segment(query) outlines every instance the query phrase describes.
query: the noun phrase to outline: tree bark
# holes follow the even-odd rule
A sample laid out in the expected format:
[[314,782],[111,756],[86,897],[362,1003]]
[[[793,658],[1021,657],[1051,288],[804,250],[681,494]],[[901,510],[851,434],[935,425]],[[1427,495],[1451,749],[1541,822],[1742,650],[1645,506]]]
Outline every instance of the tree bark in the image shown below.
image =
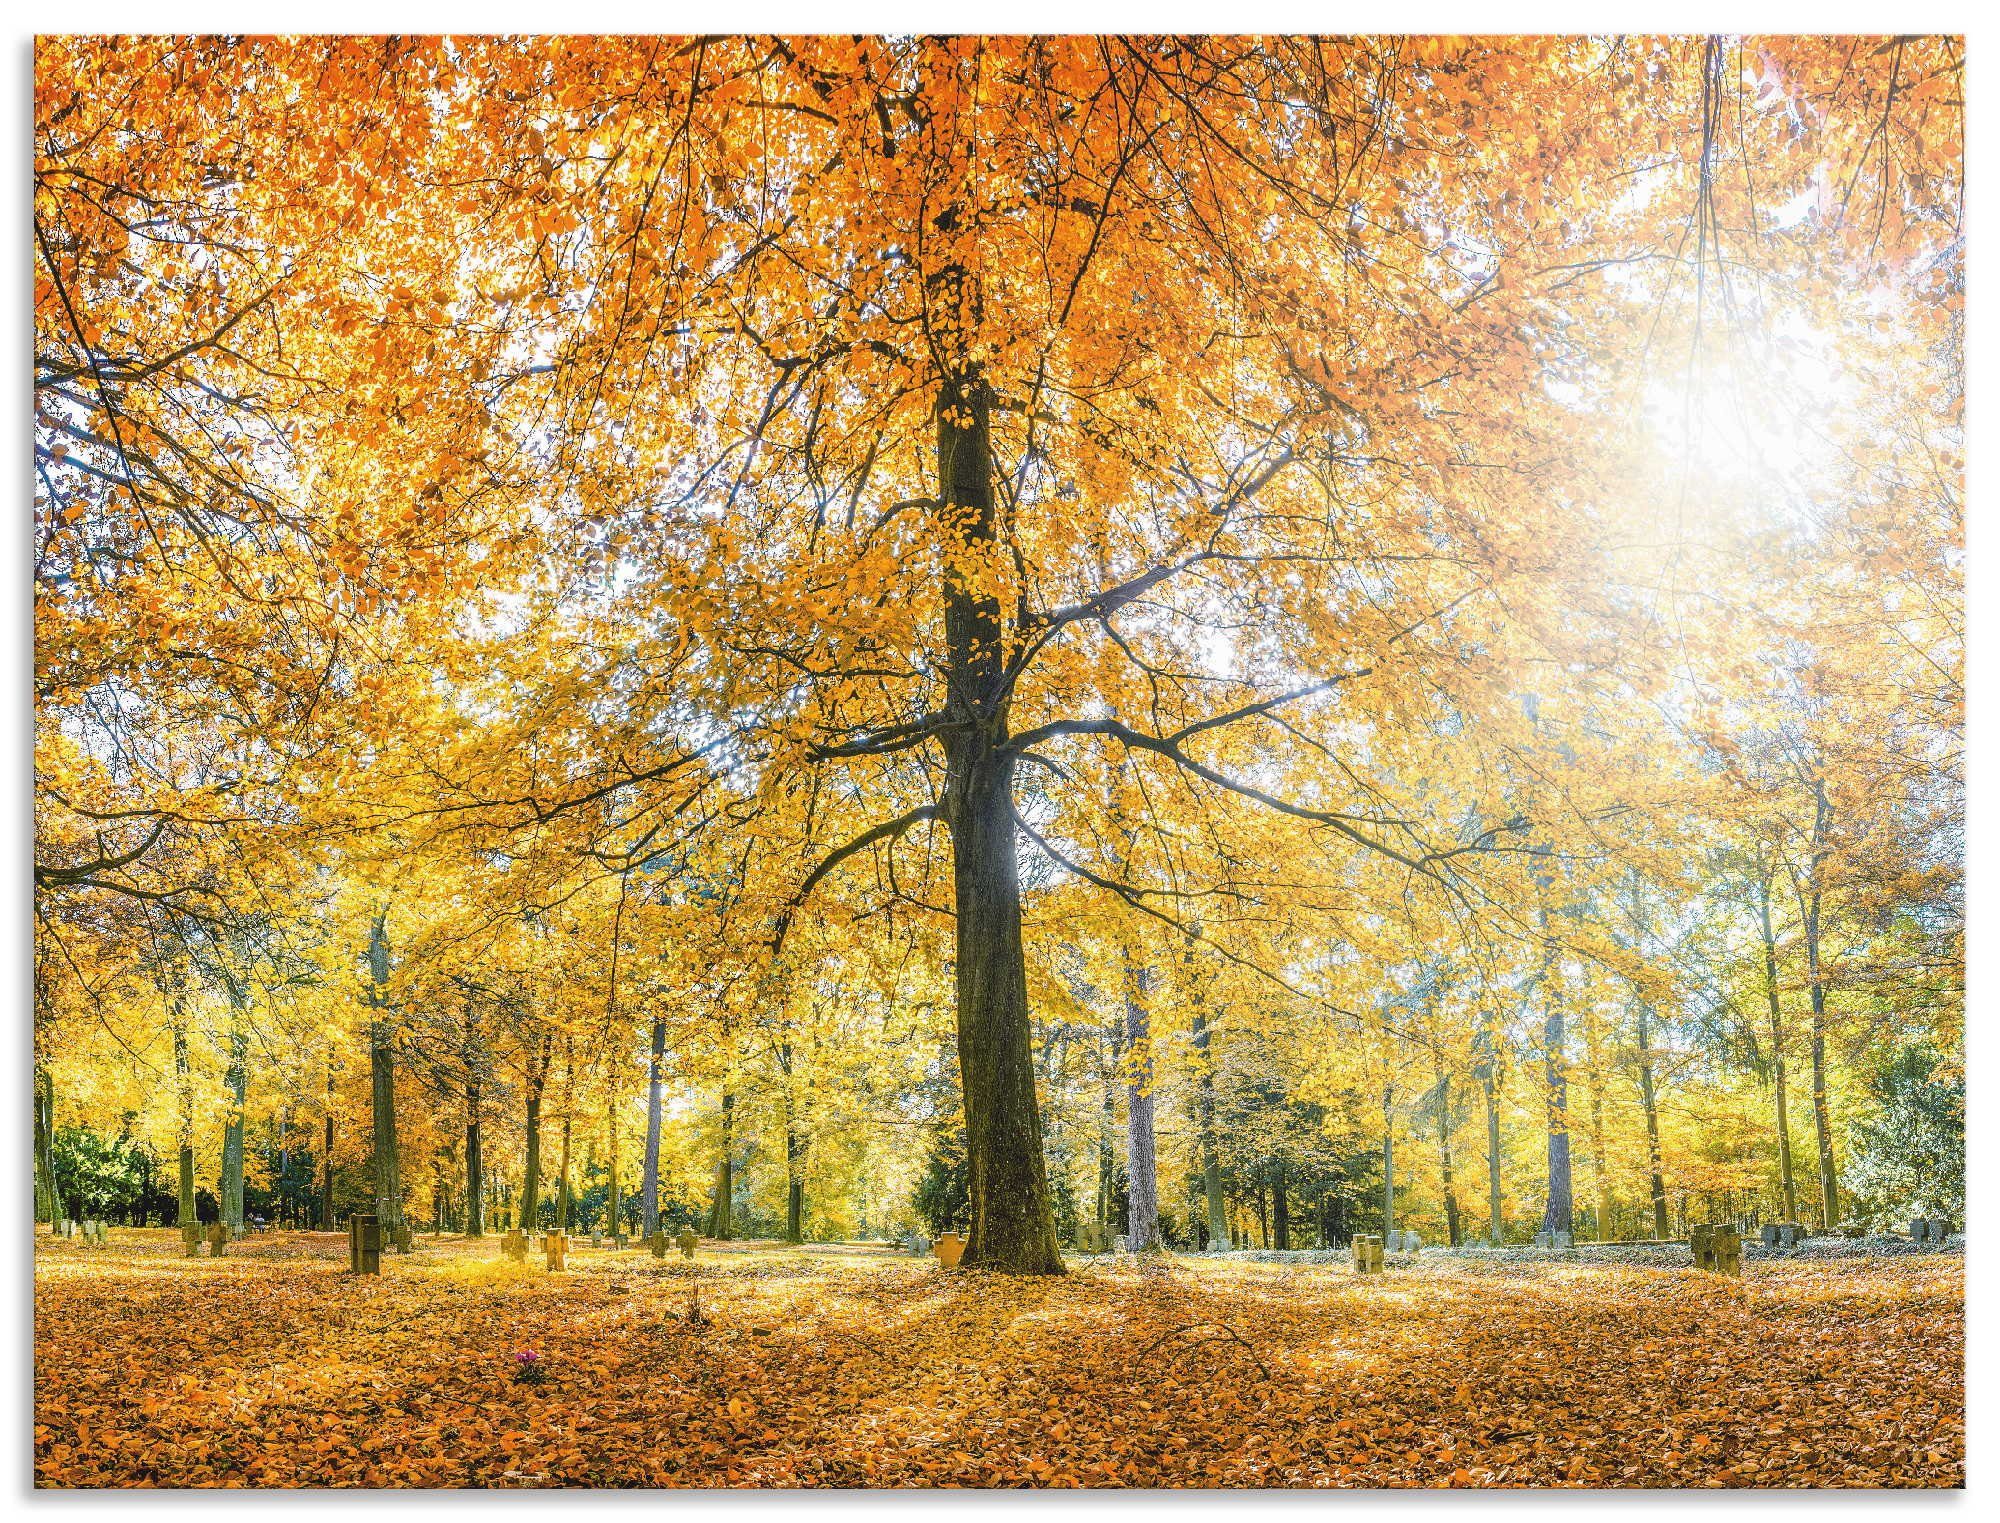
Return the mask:
[[1811,1018],[1812,1101],[1818,1158],[1820,1195],[1819,1224],[1822,1231],[1830,1230],[1841,1221],[1826,1085],[1827,990],[1821,960],[1821,924],[1824,889],[1824,870],[1829,847],[1832,812],[1822,778],[1814,779],[1815,814],[1804,919]]
[[180,1002],[177,993],[172,1002],[172,1038],[177,1089],[178,1125],[178,1224],[183,1226],[196,1221],[193,1096],[185,1026]]
[[247,1097],[248,1032],[244,1025],[246,1000],[242,989],[233,978],[225,975],[230,1011],[226,1081],[231,1106],[224,1127],[221,1172],[218,1191],[221,1216],[232,1237],[241,1237],[244,1227],[245,1112]]
[[1207,1219],[1208,1248],[1212,1251],[1228,1250],[1231,1242],[1215,1128],[1216,1108],[1213,1067],[1212,1030],[1204,1011],[1197,1010],[1193,1019],[1193,1041],[1200,1065],[1197,1083],[1197,1120]]
[[1395,1229],[1395,1198],[1393,1130],[1393,1086],[1385,1082],[1382,1101],[1383,1129],[1383,1165],[1382,1230],[1385,1235]]
[[335,1138],[336,1083],[333,1062],[329,1055],[326,1086],[322,1170],[323,1181],[320,1208],[320,1230],[333,1231],[335,1226],[334,1179],[333,1154]]
[[34,1173],[37,1219],[48,1221],[53,1229],[64,1216],[57,1179],[53,1153],[54,1119],[54,1091],[52,1075],[47,1066],[37,1063],[34,1069]]
[[371,976],[370,1002],[376,1013],[370,1024],[372,1155],[375,1204],[385,1241],[398,1241],[397,1230],[402,1226],[402,1199],[396,1118],[393,1025],[387,1016],[384,989],[388,981],[389,963],[385,908],[371,923],[368,952]]
[[533,1232],[539,1228],[539,1192],[541,1183],[540,1128],[543,1093],[549,1064],[552,1058],[552,1038],[545,1034],[530,1054],[525,1089],[525,1144],[524,1173],[517,1225],[522,1231]]
[[[1063,1273],[1051,1212],[1033,1063],[1031,1024],[1026,985],[1013,796],[1014,756],[1007,748],[1008,641],[1001,605],[978,572],[997,547],[989,388],[970,370],[942,386],[936,415],[941,518],[960,548],[948,558],[944,598],[948,716],[955,726],[943,736],[946,761],[942,813],[953,842],[956,1009],[970,1176],[971,1230],[961,1263],[1019,1273]],[[945,284],[965,280],[959,270]]]
[[1459,1246],[1461,1241],[1461,1219],[1455,1192],[1450,1110],[1449,1074],[1439,1064],[1437,1076],[1441,1178],[1447,1222],[1447,1238],[1450,1246]]
[[733,1236],[733,1122],[734,1094],[725,1090],[721,1103],[721,1143],[716,1170],[714,1194],[711,1208],[709,1237],[719,1240],[730,1240]]
[[1773,1058],[1775,1115],[1780,1171],[1780,1182],[1786,1222],[1799,1220],[1788,1112],[1788,1081],[1778,977],[1777,952],[1772,918],[1769,871],[1761,870],[1762,854],[1760,849],[1758,882],[1760,918],[1764,957],[1764,982]]
[[1127,1107],[1128,1251],[1151,1252],[1162,1247],[1159,1233],[1155,1130],[1155,1102],[1148,1005],[1150,970],[1133,966],[1128,951],[1124,961],[1124,1012],[1127,1053]]
[[1638,1007],[1637,1026],[1638,1070],[1643,1113],[1647,1132],[1650,1197],[1656,1238],[1665,1241],[1670,1233],[1655,1085],[1650,1046],[1649,1008],[1642,998]]
[[[1543,1230],[1573,1232],[1574,1218],[1570,1139],[1568,1128],[1565,1007],[1557,987],[1553,941],[1545,941],[1542,981],[1546,1010],[1543,1037],[1546,1095],[1547,1162],[1548,1184]],[[1546,911],[1542,918],[1546,937]]]
[[463,1051],[465,1075],[465,1149],[467,1198],[466,1236],[480,1239],[484,1234],[486,1183],[483,1170],[482,1141],[482,1087],[478,1029],[472,1003],[468,1000],[466,1007],[466,1039]]
[[646,1135],[641,1187],[642,1233],[649,1240],[659,1229],[658,1189],[662,1114],[662,1092],[665,1022],[663,1016],[656,1015],[652,1023],[648,1075]]
[[1281,1155],[1272,1158],[1272,1191],[1273,1207],[1272,1220],[1274,1245],[1277,1250],[1290,1250],[1289,1179],[1285,1160]]

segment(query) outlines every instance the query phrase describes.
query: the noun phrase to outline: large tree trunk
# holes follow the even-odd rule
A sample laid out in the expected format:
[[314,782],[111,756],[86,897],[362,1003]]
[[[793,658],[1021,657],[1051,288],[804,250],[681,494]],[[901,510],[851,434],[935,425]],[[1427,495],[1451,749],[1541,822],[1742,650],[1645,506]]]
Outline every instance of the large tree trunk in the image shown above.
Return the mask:
[[1758,878],[1759,904],[1764,956],[1764,982],[1772,1050],[1775,1099],[1775,1115],[1784,1216],[1787,1222],[1799,1220],[1788,1114],[1788,1079],[1779,990],[1776,944],[1772,919],[1769,873],[1760,870]]
[[1637,1035],[1639,1083],[1648,1141],[1648,1160],[1650,1195],[1655,1237],[1663,1241],[1671,1235],[1663,1169],[1663,1160],[1650,1043],[1649,1008],[1642,999],[1638,1006]]
[[658,1190],[662,1113],[662,1089],[665,1025],[664,1016],[656,1016],[652,1024],[648,1076],[646,1134],[641,1187],[642,1235],[649,1240],[659,1229]]
[[[948,555],[944,594],[946,707],[955,728],[944,735],[946,763],[942,813],[953,840],[956,1012],[970,1175],[971,1231],[961,1263],[1021,1273],[1062,1273],[1051,1213],[1035,1080],[1023,948],[1016,831],[1012,798],[1014,757],[1007,749],[1008,641],[1000,600],[983,581],[985,560],[997,549],[989,389],[970,371],[942,387],[936,411],[940,520],[963,549]],[[951,271],[941,283],[955,302],[968,281],[963,271]]]
[[1147,998],[1151,979],[1149,970],[1132,966],[1128,950],[1124,962],[1124,1011],[1127,1052],[1127,1107],[1128,1249],[1137,1253],[1162,1248],[1159,1232],[1156,1158],[1154,1077]]
[[395,1083],[392,1021],[387,1017],[385,987],[388,981],[389,963],[385,909],[371,924],[368,951],[372,985],[369,999],[376,1012],[370,1024],[371,1096],[372,1133],[371,1142],[375,1206],[385,1241],[399,1241],[397,1229],[402,1225],[402,1199],[395,1103]]
[[1208,1248],[1212,1251],[1223,1251],[1232,1247],[1216,1135],[1216,1108],[1213,1067],[1212,1031],[1204,1012],[1197,1010],[1193,1019],[1193,1040],[1200,1064],[1197,1085],[1197,1120],[1207,1219]]

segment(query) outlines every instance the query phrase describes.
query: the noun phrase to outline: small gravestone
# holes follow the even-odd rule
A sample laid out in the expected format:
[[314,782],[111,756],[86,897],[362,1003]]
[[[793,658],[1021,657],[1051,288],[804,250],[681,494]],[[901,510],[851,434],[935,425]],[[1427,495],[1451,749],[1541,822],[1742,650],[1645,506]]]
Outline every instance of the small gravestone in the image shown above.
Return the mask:
[[207,1236],[211,1258],[224,1256],[229,1239],[229,1230],[226,1223],[219,1221],[210,1225]]
[[1421,1239],[1418,1233],[1414,1231],[1406,1231],[1404,1237],[1405,1251],[1413,1255],[1420,1253],[1422,1245]]
[[1807,1231],[1803,1224],[1795,1222],[1784,1222],[1777,1224],[1777,1246],[1786,1249],[1795,1249],[1803,1244],[1807,1237]]
[[547,1270],[560,1272],[566,1270],[566,1252],[568,1244],[567,1234],[559,1231],[554,1231],[545,1235],[544,1246]]
[[1690,1229],[1690,1246],[1696,1268],[1713,1273],[1737,1276],[1741,1274],[1741,1237],[1733,1224],[1697,1224]]
[[676,1240],[684,1259],[692,1260],[695,1256],[695,1251],[699,1241],[698,1235],[690,1228],[684,1228]]
[[185,1222],[180,1225],[185,1257],[198,1257],[202,1240],[200,1225],[195,1222]]
[[1764,1247],[1775,1247],[1779,1245],[1780,1237],[1779,1223],[1771,1222],[1763,1223],[1760,1229],[1760,1241]]
[[654,1258],[664,1258],[669,1242],[668,1234],[662,1229],[656,1229],[648,1240],[648,1245]]
[[510,1228],[503,1232],[501,1242],[503,1256],[516,1262],[525,1262],[527,1251],[526,1237],[523,1231],[517,1228]]
[[412,1229],[405,1223],[399,1223],[394,1230],[394,1240],[397,1251],[406,1254],[412,1252],[414,1247],[414,1235]]
[[958,1266],[966,1245],[965,1241],[957,1232],[948,1232],[937,1240],[933,1247],[933,1251],[943,1269],[952,1269]]
[[1932,1241],[1942,1244],[1946,1243],[1951,1234],[1952,1224],[1948,1219],[1931,1219],[1930,1225]]
[[1537,1249],[1546,1249],[1553,1247],[1553,1236],[1548,1230],[1540,1230],[1534,1235],[1533,1246]]
[[74,1238],[78,1231],[78,1223],[73,1219],[64,1219],[61,1225],[61,1234],[67,1238]]
[[908,1251],[913,1255],[918,1257],[929,1255],[931,1251],[931,1241],[926,1234],[912,1232],[908,1238]]
[[379,1217],[372,1213],[354,1213],[349,1221],[350,1273],[380,1276],[381,1266],[382,1237]]
[[1367,1234],[1357,1234],[1350,1240],[1354,1272],[1361,1274],[1376,1274],[1384,1272],[1384,1252],[1382,1239],[1379,1235]]

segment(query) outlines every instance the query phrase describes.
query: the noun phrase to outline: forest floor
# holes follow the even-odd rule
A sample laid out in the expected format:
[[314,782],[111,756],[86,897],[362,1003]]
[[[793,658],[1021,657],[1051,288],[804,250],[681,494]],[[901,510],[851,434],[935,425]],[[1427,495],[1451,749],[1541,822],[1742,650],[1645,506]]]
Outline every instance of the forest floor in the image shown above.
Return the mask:
[[[1420,1257],[1365,1279],[1336,1264],[1292,1266],[1211,1258],[1100,1258],[1046,1281],[957,1271],[876,1248],[704,1244],[694,1260],[574,1248],[565,1274],[502,1261],[497,1239],[423,1238],[412,1256],[385,1255],[380,1279],[348,1275],[345,1234],[271,1233],[238,1243],[221,1260],[183,1258],[174,1230],[113,1229],[108,1247],[36,1237],[35,1470],[41,1486],[1622,1486],[1952,1487],[1964,1484],[1962,1255],[1747,1262],[1740,1283],[1677,1267]],[[516,1380],[526,1352],[545,1379]]]

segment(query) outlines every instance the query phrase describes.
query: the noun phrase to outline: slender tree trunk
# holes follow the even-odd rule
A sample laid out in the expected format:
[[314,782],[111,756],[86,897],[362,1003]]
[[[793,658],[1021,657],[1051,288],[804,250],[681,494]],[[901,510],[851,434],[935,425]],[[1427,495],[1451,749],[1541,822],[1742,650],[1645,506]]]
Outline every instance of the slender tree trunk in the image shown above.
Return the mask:
[[721,1143],[716,1170],[709,1236],[719,1241],[733,1238],[733,1197],[734,1189],[733,1166],[733,1122],[734,1094],[725,1090],[721,1104]]
[[1216,1106],[1213,1066],[1213,1034],[1205,1013],[1198,1009],[1193,1018],[1193,1042],[1198,1055],[1197,1118],[1207,1220],[1207,1238],[1210,1251],[1227,1250],[1231,1244],[1216,1133]]
[[1393,1122],[1393,1086],[1385,1082],[1382,1103],[1383,1129],[1382,1155],[1383,1159],[1382,1229],[1384,1236],[1395,1229],[1395,1200]]
[[[1565,1004],[1557,985],[1553,941],[1546,941],[1544,957],[1543,988],[1546,1010],[1543,1036],[1546,1094],[1548,1196],[1543,1222],[1544,1230],[1572,1232],[1574,1225],[1570,1139],[1568,1121]],[[1542,918],[1546,937],[1546,911]]]
[[63,1217],[54,1159],[54,1089],[51,1070],[38,1062],[34,1069],[34,1174],[37,1219],[49,1222],[52,1229]]
[[188,1058],[186,1031],[178,996],[173,1001],[173,1051],[177,1087],[178,1125],[178,1223],[183,1226],[197,1220],[195,1185],[193,1090]]
[[1830,1231],[1842,1220],[1833,1152],[1826,1075],[1827,990],[1821,960],[1821,931],[1825,863],[1828,854],[1832,812],[1823,779],[1814,779],[1815,813],[1809,883],[1804,919],[1811,1015],[1810,1042],[1813,1112],[1818,1158],[1820,1198],[1819,1225],[1822,1231]]
[[615,1241],[623,1236],[622,1200],[618,1168],[619,1158],[619,1143],[617,1121],[617,1090],[615,1077],[608,1082],[606,1104],[607,1142],[608,1156],[607,1162],[608,1202],[611,1214],[611,1237]]
[[1504,1240],[1503,1207],[1504,1203],[1500,1116],[1497,1088],[1496,1065],[1493,1054],[1489,1053],[1482,1079],[1487,1125],[1487,1152],[1489,1195],[1489,1240],[1492,1246],[1500,1246]]
[[324,1124],[323,1130],[322,1189],[320,1205],[320,1230],[331,1231],[335,1229],[334,1175],[333,1154],[335,1139],[336,1082],[333,1061],[329,1055],[326,1085]]
[[1148,1006],[1150,970],[1132,966],[1128,951],[1124,963],[1125,992],[1124,1010],[1127,1057],[1127,1109],[1128,1249],[1138,1253],[1162,1248],[1159,1232],[1155,1134],[1155,1103]]
[[245,1113],[247,1097],[248,1033],[244,1025],[243,1000],[233,979],[229,984],[231,1011],[226,1079],[231,1107],[224,1128],[219,1200],[222,1217],[232,1238],[242,1237],[244,1226]]
[[1277,1250],[1290,1250],[1289,1182],[1286,1161],[1281,1155],[1272,1159],[1273,1233]]
[[1638,1006],[1637,1034],[1639,1084],[1648,1142],[1648,1164],[1650,1195],[1655,1237],[1663,1241],[1670,1236],[1670,1230],[1650,1038],[1649,1008],[1642,998]]
[[1788,1074],[1780,999],[1776,946],[1771,909],[1770,880],[1768,871],[1761,870],[1761,851],[1758,881],[1760,919],[1764,956],[1763,982],[1767,1005],[1773,1064],[1776,1133],[1779,1157],[1781,1190],[1786,1221],[1797,1221],[1798,1211],[1793,1156],[1788,1117]]
[[566,1105],[561,1130],[561,1142],[556,1209],[556,1229],[566,1234],[570,1230],[572,1205],[571,1178],[571,1156],[573,1119]]
[[658,1190],[662,1115],[662,1093],[665,1023],[663,1016],[656,1015],[652,1023],[648,1075],[646,1135],[641,1188],[642,1232],[649,1241],[659,1229]]
[[1604,1087],[1601,1049],[1593,1008],[1587,1004],[1585,1022],[1588,1092],[1592,1145],[1594,1200],[1594,1234],[1599,1242],[1609,1241],[1611,1236],[1610,1174],[1604,1119]]
[[371,1145],[376,1209],[386,1241],[396,1241],[402,1222],[402,1198],[396,1117],[393,1024],[387,1013],[385,988],[390,973],[385,910],[372,921],[368,949],[372,986],[369,999],[376,1012],[370,1026],[372,1125]]
[[524,1172],[517,1225],[525,1232],[538,1231],[541,1179],[541,1146],[540,1129],[544,1087],[552,1054],[552,1038],[545,1034],[530,1056],[525,1095],[525,1145]]
[[[976,570],[998,545],[989,421],[991,394],[983,380],[969,371],[942,388],[937,409],[940,520],[965,549],[948,555],[944,601],[946,708],[956,728],[945,733],[944,819],[953,839],[956,1010],[970,1174],[971,1232],[961,1263],[1022,1273],[1063,1273],[1051,1212],[1035,1078],[1023,948],[1016,829],[1012,797],[1014,756],[1006,747],[1009,643],[1001,603]],[[956,304],[970,278],[951,270],[942,279]]]
[[466,1235],[471,1238],[483,1238],[485,1213],[481,1123],[481,1083],[475,1071],[468,1074],[466,1082],[466,1109],[465,1142],[467,1205]]
[[804,1140],[789,1115],[786,1122],[785,1145],[787,1175],[786,1240],[795,1244],[803,1241],[804,1182],[802,1173]]
[[1439,1065],[1437,1075],[1441,1179],[1446,1214],[1448,1243],[1455,1248],[1461,1241],[1461,1224],[1459,1206],[1455,1193],[1449,1079],[1448,1073]]

